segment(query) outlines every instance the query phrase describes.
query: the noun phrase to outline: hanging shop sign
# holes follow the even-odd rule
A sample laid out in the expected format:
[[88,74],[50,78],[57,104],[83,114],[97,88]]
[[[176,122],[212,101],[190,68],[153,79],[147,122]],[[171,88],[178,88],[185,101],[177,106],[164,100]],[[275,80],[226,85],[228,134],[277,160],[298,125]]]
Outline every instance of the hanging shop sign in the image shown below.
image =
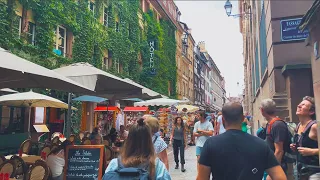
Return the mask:
[[152,40],[150,41],[149,42],[149,47],[150,59],[149,61],[150,65],[149,63],[150,67],[150,73],[151,75],[155,75],[156,74],[155,65],[154,55],[155,47],[155,42],[156,41]]
[[300,31],[299,29],[299,25],[302,19],[303,18],[296,18],[294,19],[290,19],[282,20],[280,21],[281,27],[281,41],[288,41],[303,40],[307,38],[309,34],[309,32],[308,30]]

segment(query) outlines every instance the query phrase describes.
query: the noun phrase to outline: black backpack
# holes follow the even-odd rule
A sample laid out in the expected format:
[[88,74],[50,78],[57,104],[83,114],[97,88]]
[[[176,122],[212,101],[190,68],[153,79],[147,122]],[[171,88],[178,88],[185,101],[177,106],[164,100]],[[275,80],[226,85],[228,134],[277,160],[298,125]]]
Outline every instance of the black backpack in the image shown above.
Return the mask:
[[[280,121],[281,121],[286,124],[287,130],[287,135],[288,141],[286,145],[284,147],[284,151],[285,151],[284,155],[284,159],[286,163],[295,163],[297,158],[296,154],[295,152],[291,150],[290,145],[293,141],[293,135],[289,129],[288,125],[285,121],[281,120],[277,120]],[[271,129],[269,133],[271,133],[272,127],[271,125]],[[272,138],[271,135],[268,137]],[[271,124],[267,125],[270,126],[270,125]],[[266,134],[267,136],[267,133]]]

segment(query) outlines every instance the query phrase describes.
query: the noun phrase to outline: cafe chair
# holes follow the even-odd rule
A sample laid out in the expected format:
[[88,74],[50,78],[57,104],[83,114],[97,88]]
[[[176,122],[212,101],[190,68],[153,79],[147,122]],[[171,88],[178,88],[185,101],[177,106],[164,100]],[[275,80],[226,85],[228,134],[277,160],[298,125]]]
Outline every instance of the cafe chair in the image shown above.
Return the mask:
[[91,141],[88,137],[84,137],[82,140],[82,145],[91,145]]
[[49,180],[50,170],[45,161],[41,160],[37,160],[34,165],[32,165],[26,176],[26,180]]
[[51,144],[60,144],[61,143],[59,137],[60,136],[58,136],[54,137],[51,141]]
[[59,137],[63,134],[59,132],[54,132],[51,136],[51,140],[52,140],[56,137]]
[[15,175],[17,176],[15,176],[18,180],[19,178],[19,176],[23,176],[27,171],[28,167],[22,158],[18,156],[14,155],[15,156],[12,156],[10,160],[12,160],[15,164],[15,172],[16,170]]
[[87,131],[84,133],[84,137],[88,137],[89,138],[91,134],[91,133]]
[[1,166],[3,162],[4,163],[6,160],[5,156],[1,155],[0,156],[0,164]]
[[102,144],[106,146],[111,146],[110,140],[106,139],[104,140],[103,140]]
[[80,142],[82,139],[85,135],[83,132],[80,132],[78,136],[79,136]]
[[69,138],[69,141],[72,143],[75,141],[76,137],[74,134],[71,134]]
[[16,175],[16,169],[15,165],[16,166],[14,161],[12,160],[8,160],[6,161],[1,165],[0,166],[0,173],[4,173],[4,174],[8,173],[10,178],[14,178]]
[[29,154],[30,152],[31,146],[32,148],[32,143],[31,139],[28,139],[26,140],[21,144],[19,149],[22,153],[23,154]]
[[51,150],[51,146],[46,146],[42,148],[39,153],[39,156],[42,156],[42,153],[46,153],[46,157],[47,156],[50,154]]

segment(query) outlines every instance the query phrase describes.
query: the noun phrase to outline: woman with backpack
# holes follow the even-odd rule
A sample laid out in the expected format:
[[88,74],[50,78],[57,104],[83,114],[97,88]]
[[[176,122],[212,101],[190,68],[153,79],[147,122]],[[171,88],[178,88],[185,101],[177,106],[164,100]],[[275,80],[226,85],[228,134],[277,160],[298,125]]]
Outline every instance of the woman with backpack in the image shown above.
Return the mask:
[[157,158],[152,141],[152,137],[150,128],[145,124],[144,119],[140,118],[137,122],[137,124],[133,125],[129,131],[129,135],[122,148],[119,157],[115,159],[111,160],[107,168],[103,177],[103,180],[129,180],[133,179],[148,180],[150,179],[155,180],[172,180],[164,164]]
[[179,149],[180,151],[181,170],[183,172],[185,172],[186,171],[184,167],[185,161],[184,153],[187,142],[186,130],[184,124],[184,123],[181,117],[176,117],[174,121],[174,126],[173,126],[171,135],[170,140],[172,142],[173,146],[174,155],[174,159],[176,163],[175,169],[178,169],[179,167],[179,159],[178,157],[179,153]]

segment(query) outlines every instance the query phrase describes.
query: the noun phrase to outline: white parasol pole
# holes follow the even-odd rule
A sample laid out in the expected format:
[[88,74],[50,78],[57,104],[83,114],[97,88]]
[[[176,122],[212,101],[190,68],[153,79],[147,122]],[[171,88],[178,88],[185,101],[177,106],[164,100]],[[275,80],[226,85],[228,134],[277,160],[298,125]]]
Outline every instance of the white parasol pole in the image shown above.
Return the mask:
[[31,116],[31,107],[32,103],[29,103],[29,112],[28,125],[28,131],[30,134],[30,130]]

